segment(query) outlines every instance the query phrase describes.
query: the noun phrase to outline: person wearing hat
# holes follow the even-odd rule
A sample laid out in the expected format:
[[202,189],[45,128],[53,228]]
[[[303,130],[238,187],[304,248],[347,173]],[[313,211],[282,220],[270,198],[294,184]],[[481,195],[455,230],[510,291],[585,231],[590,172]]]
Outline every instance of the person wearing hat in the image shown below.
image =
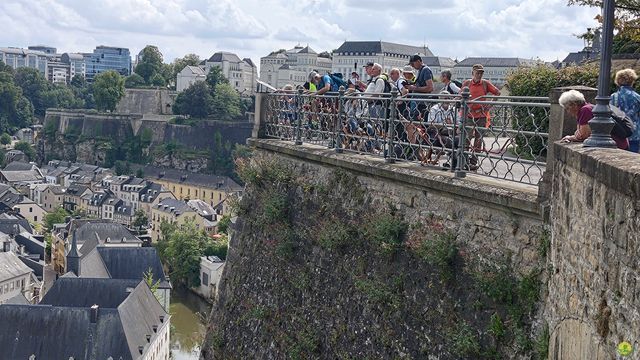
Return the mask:
[[405,87],[409,85],[414,85],[416,81],[416,78],[413,67],[409,65],[403,67],[402,72],[402,79],[401,77],[399,81],[398,88],[399,92],[403,95],[405,95],[410,91]]
[[423,63],[421,56],[417,55],[410,56],[409,63],[418,73],[415,85],[406,86],[410,93],[431,93],[433,90],[433,74],[430,68]]
[[[484,73],[484,68],[482,64],[475,64],[472,68],[472,78],[464,81],[461,88],[469,87],[470,97],[471,100],[482,100],[483,97],[491,94],[496,96],[500,95],[500,90],[489,81],[482,78]],[[482,140],[482,135],[476,128],[481,128],[488,127],[489,111],[489,106],[481,104],[472,104],[468,106],[468,112],[466,122],[466,126],[472,126],[474,130],[468,131],[467,139],[471,140],[469,134],[474,137],[473,152],[481,150]],[[470,160],[470,169],[475,171],[478,167],[477,158],[474,153]]]

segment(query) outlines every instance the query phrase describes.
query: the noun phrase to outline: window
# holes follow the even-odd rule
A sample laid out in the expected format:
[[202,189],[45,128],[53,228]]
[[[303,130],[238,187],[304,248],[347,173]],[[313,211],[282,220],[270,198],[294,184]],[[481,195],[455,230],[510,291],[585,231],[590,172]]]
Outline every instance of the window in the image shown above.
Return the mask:
[[34,222],[37,222],[38,221],[38,217],[36,216],[34,216]]
[[201,285],[206,286],[208,286],[209,281],[207,272],[206,274],[205,272],[202,273],[201,284]]

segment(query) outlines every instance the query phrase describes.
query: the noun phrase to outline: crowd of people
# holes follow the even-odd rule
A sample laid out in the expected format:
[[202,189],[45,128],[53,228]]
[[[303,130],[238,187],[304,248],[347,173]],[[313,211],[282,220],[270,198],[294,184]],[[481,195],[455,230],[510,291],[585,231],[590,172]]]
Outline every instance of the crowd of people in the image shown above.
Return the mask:
[[[339,74],[320,74],[316,71],[311,72],[306,83],[297,88],[305,94],[303,126],[306,134],[330,134],[338,125],[343,129],[342,147],[361,151],[378,153],[383,151],[388,132],[393,128],[396,147],[392,150],[397,158],[419,161],[424,164],[438,164],[442,154],[450,154],[454,144],[459,142],[455,129],[463,117],[457,102],[462,85],[470,88],[472,99],[480,99],[487,95],[500,95],[499,90],[487,80],[482,79],[484,69],[481,64],[473,65],[473,77],[462,83],[453,81],[451,72],[447,70],[440,73],[441,90],[434,93],[434,74],[419,55],[412,55],[407,66],[391,69],[387,75],[380,64],[371,61],[363,66],[369,80],[363,81],[354,70],[346,80]],[[477,104],[469,107],[466,124],[472,128],[467,137],[467,145],[472,138],[474,147],[481,146],[481,131],[475,128],[487,125],[488,109],[486,105]],[[338,100],[336,96],[315,97],[339,91],[342,86],[344,90],[344,119],[337,121]],[[287,97],[286,101],[284,121],[292,121],[295,117],[293,109],[297,107],[294,97]],[[397,91],[395,114],[392,122],[389,103],[392,99],[388,94]],[[296,89],[293,85],[287,85],[281,90],[286,93],[294,93]],[[477,168],[477,158],[473,155],[470,160],[470,168]],[[451,159],[447,157],[442,165],[448,166]]]
[[[389,131],[393,131],[394,147],[389,149],[396,158],[419,161],[423,164],[440,165],[444,167],[455,166],[456,160],[452,150],[462,144],[470,155],[465,157],[466,169],[475,170],[480,166],[477,154],[485,149],[483,135],[490,126],[490,107],[487,96],[500,96],[500,90],[488,80],[483,79],[484,69],[482,64],[473,65],[471,78],[458,82],[453,79],[450,71],[446,70],[440,74],[441,89],[434,93],[434,74],[419,55],[412,55],[407,66],[391,69],[387,75],[380,64],[371,62],[363,65],[369,80],[363,81],[354,70],[347,80],[338,74],[320,74],[316,71],[311,72],[306,83],[297,88],[305,95],[302,105],[296,103],[296,96],[286,96],[283,120],[290,124],[297,119],[298,105],[303,109],[302,123],[307,139],[322,137],[330,142],[336,130],[341,130],[340,146],[362,152],[381,153],[386,150],[384,144],[389,137]],[[636,126],[631,137],[612,136],[619,148],[637,152],[640,144],[640,96],[632,89],[637,76],[633,70],[625,69],[616,74],[615,81],[620,89],[611,97],[611,105],[621,109]],[[578,91],[573,90],[562,94],[559,103],[578,119],[576,134],[565,137],[563,141],[582,141],[590,136],[588,121],[593,117],[593,105],[588,103]],[[460,95],[464,88],[468,88],[470,100],[464,112],[460,105]],[[344,90],[343,116],[338,116],[339,102],[335,91]],[[287,85],[281,90],[292,95],[297,89],[291,85]],[[463,122],[465,130],[464,142],[459,134]],[[393,98],[386,94],[397,93]],[[396,106],[390,106],[393,100]]]

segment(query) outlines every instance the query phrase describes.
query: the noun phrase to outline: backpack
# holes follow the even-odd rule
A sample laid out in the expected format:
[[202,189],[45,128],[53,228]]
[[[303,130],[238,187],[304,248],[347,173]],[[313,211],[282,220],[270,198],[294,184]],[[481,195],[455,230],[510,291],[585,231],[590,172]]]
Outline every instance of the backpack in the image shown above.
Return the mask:
[[611,115],[615,122],[614,126],[611,131],[611,135],[620,138],[627,138],[631,136],[635,130],[635,125],[633,121],[622,110],[615,106],[611,105]]
[[389,75],[385,73],[383,73],[379,76],[384,82],[384,88],[383,93],[390,93],[392,89],[392,86],[389,80]]
[[453,82],[457,87],[462,88],[462,82],[461,82],[457,80],[451,80],[451,82]]
[[343,78],[343,77],[342,73],[327,73],[330,78],[332,83],[331,87],[331,91],[334,92],[338,92],[341,86],[344,87],[345,90],[348,89],[348,85],[346,81]]

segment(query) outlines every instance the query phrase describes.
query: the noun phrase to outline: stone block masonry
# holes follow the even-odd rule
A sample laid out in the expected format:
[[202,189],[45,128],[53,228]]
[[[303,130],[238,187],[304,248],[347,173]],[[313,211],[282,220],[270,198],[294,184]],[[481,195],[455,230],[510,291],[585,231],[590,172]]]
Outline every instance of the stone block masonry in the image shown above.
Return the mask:
[[557,143],[554,147],[555,156],[551,216],[553,234],[550,254],[552,274],[550,278],[546,317],[551,330],[550,359],[611,359],[615,357],[617,345],[624,340],[631,343],[636,351],[630,359],[640,359],[640,155],[613,149],[584,148],[578,144],[567,145]]

